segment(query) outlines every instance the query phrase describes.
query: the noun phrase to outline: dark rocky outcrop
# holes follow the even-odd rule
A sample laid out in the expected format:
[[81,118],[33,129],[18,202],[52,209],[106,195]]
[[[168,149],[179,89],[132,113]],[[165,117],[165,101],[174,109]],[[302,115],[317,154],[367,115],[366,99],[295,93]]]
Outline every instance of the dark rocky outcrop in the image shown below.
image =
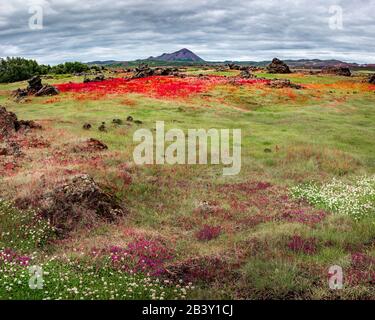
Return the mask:
[[281,88],[289,88],[298,89],[302,89],[302,87],[301,85],[293,84],[290,80],[286,79],[272,79],[267,85],[271,87],[272,88],[280,89]]
[[14,113],[10,112],[7,111],[5,107],[0,106],[0,139],[3,137],[8,137],[14,134],[17,130],[17,121],[18,123],[17,117]]
[[173,76],[178,74],[178,69],[176,68],[164,67],[166,68],[155,68],[154,71],[154,75],[165,76]]
[[78,144],[72,148],[72,151],[75,152],[96,152],[103,151],[108,149],[108,146],[102,142],[96,139],[90,138],[90,139]]
[[32,129],[39,129],[42,127],[33,121],[18,120],[16,115],[12,112],[8,112],[5,107],[0,106],[0,157],[7,156],[20,157],[24,155],[21,150],[21,146],[17,138],[17,132],[25,132]]
[[227,67],[231,70],[236,70],[245,71],[249,69],[249,67],[247,66],[243,66],[232,63],[228,63],[230,64],[227,64]]
[[16,99],[15,100],[19,102],[20,101],[27,97],[29,94],[28,90],[26,89],[21,89],[19,88],[15,90],[12,92],[12,96]]
[[120,119],[113,119],[112,122],[114,125],[122,125],[123,123],[124,122]]
[[233,63],[230,63],[228,64],[227,65],[230,70],[239,70],[240,68],[240,66]]
[[85,123],[82,128],[85,130],[90,130],[92,127],[93,126],[89,123]]
[[35,94],[43,88],[42,81],[40,77],[39,76],[35,76],[28,80],[29,86],[28,84],[27,90],[30,95],[33,94]]
[[241,78],[246,79],[252,79],[257,77],[255,75],[251,73],[250,69],[246,69],[246,70],[241,71],[240,76]]
[[321,70],[322,75],[323,74],[330,74],[340,76],[344,76],[349,77],[351,76],[351,72],[349,68],[347,67],[326,67]]
[[81,227],[90,227],[99,219],[111,222],[116,220],[116,218],[125,214],[126,210],[119,205],[116,198],[102,189],[90,176],[83,174],[72,177],[59,186],[43,195],[37,201],[39,211],[44,218],[48,219],[60,237],[65,237],[68,233]]
[[53,86],[49,85],[45,85],[34,95],[37,96],[51,96],[58,95],[59,93],[58,89]]
[[155,73],[154,69],[150,68],[147,64],[142,64],[135,68],[133,77],[131,78],[135,79],[149,77],[154,75]]
[[99,75],[92,79],[85,77],[83,82],[85,83],[96,82],[100,82],[105,80],[105,76],[101,74],[102,75]]
[[103,123],[98,127],[98,130],[102,132],[106,132],[107,130],[105,122],[101,122]]
[[371,76],[370,77],[368,81],[370,84],[375,84],[375,74],[374,74]]
[[286,63],[282,61],[277,58],[274,58],[272,62],[268,65],[266,69],[267,69],[268,73],[277,74],[287,74],[291,73],[291,71],[289,67]]
[[227,69],[225,66],[221,65],[213,67],[215,68],[215,71],[220,72],[225,72]]
[[50,96],[59,94],[59,91],[54,87],[50,85],[43,85],[42,82],[41,78],[39,76],[35,76],[28,81],[29,85],[26,89],[19,89],[15,90],[12,94],[16,101],[20,102],[21,101],[28,96],[34,95],[35,96]]
[[182,76],[179,72],[179,68],[167,67],[163,67],[151,68],[146,64],[142,64],[140,65],[134,69],[134,74],[132,78],[135,79],[143,78],[153,76],[171,76],[182,77]]
[[35,122],[36,121],[28,120],[21,120],[17,121],[17,131],[20,130],[38,129],[42,129],[42,126]]
[[8,112],[5,107],[0,106],[0,139],[9,137],[16,133],[16,132],[21,130],[36,129],[41,129],[41,126],[33,121],[23,120],[18,120],[16,115],[12,112]]

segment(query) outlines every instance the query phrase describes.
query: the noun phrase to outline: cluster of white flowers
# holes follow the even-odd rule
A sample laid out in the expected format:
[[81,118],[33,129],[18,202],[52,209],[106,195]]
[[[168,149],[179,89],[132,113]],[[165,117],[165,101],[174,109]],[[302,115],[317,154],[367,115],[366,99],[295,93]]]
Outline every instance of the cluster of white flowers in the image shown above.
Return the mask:
[[23,211],[18,210],[10,203],[0,199],[0,225],[2,226],[0,236],[0,246],[5,244],[9,247],[19,250],[26,250],[34,248],[35,246],[39,246],[46,242],[53,233],[54,229],[50,224],[48,220],[44,219],[33,210]]
[[333,212],[350,216],[357,220],[370,215],[375,215],[375,176],[365,176],[357,179],[357,180],[346,182],[335,178],[329,183],[322,185],[315,184],[313,183],[292,188],[292,195],[296,198],[303,199],[307,201],[311,204]]
[[39,263],[32,258],[33,264],[37,263],[43,271],[43,290],[31,290],[28,285],[30,278],[28,267],[20,266],[17,262],[7,261],[0,261],[0,299],[23,299],[64,300],[137,300],[141,299],[154,300],[186,299],[189,292],[194,289],[191,283],[184,285],[182,283],[174,284],[169,281],[165,283],[156,278],[139,274],[130,275],[104,266],[98,270],[88,263],[77,261],[63,262],[52,256],[47,262]]

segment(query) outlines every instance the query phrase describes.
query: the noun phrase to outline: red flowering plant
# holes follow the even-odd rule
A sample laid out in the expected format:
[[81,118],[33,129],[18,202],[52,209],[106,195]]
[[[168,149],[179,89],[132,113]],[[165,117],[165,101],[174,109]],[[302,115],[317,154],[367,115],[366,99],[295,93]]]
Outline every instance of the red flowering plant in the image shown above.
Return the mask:
[[317,242],[315,238],[304,239],[298,235],[294,235],[290,240],[287,246],[291,250],[295,252],[301,253],[309,255],[314,255],[317,251]]
[[287,209],[282,212],[281,217],[283,221],[294,222],[313,226],[320,223],[322,221],[326,218],[327,214],[325,211],[321,211],[313,212],[308,208],[297,208],[295,209]]
[[204,227],[196,233],[196,238],[201,241],[209,241],[216,238],[220,235],[221,231],[221,227],[219,226],[214,226],[204,225]]
[[129,273],[140,273],[149,274],[153,276],[158,276],[164,273],[165,269],[164,267],[165,263],[173,259],[173,252],[159,241],[152,241],[144,239],[140,239],[133,242],[129,243],[127,247],[123,248],[115,246],[110,249],[111,259],[113,266]]
[[4,264],[10,264],[24,266],[28,266],[31,259],[30,257],[22,255],[20,255],[13,250],[8,248],[5,249],[1,250],[0,251],[0,266]]
[[375,284],[375,258],[368,255],[360,252],[356,252],[351,255],[351,266],[347,273],[346,280],[348,284],[353,285],[358,285]]
[[[130,79],[118,78],[105,80],[100,82],[78,83],[68,83],[55,85],[59,91],[76,93],[91,95],[96,99],[112,94],[119,94],[136,93],[158,98],[186,98],[192,95],[206,92],[218,85],[224,84],[228,83],[228,79],[220,76],[213,76],[202,78],[192,77],[182,78],[159,76],[154,76],[137,79]],[[252,85],[258,83],[268,82],[262,79],[255,79],[243,80],[238,80],[239,85]],[[79,95],[79,99],[85,98]]]

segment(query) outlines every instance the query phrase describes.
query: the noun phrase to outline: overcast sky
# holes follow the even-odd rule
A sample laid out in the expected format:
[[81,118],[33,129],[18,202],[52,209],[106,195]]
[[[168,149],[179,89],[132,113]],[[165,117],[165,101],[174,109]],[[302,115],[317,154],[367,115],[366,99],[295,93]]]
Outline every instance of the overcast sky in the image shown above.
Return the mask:
[[[363,63],[375,63],[375,0],[235,0],[117,0],[109,1],[87,0],[0,0],[0,57],[11,56],[21,56],[52,64],[75,60],[83,61],[104,60],[131,60],[159,55],[165,52],[172,52],[185,47],[190,49],[206,60],[267,60],[277,56],[282,59],[309,58],[338,59]],[[43,8],[43,29],[35,29],[35,22],[40,20],[32,18],[34,5]],[[342,28],[340,28],[340,7],[342,11]],[[32,28],[28,25],[31,17]]]

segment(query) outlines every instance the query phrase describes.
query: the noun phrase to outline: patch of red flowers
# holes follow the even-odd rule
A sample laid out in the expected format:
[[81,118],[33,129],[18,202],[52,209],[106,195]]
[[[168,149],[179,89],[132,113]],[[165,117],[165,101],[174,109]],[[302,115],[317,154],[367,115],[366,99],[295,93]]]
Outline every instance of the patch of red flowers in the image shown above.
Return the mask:
[[290,241],[287,246],[291,250],[295,252],[302,253],[309,255],[314,255],[317,251],[317,242],[315,238],[303,239],[302,237],[295,235],[290,240]]
[[274,218],[266,215],[264,214],[257,214],[245,218],[241,220],[240,219],[240,223],[249,227],[255,227],[260,224],[268,222],[273,221]]
[[196,233],[196,238],[201,241],[209,241],[216,238],[220,235],[221,231],[221,227],[219,226],[216,227],[214,226],[205,225],[201,230]]
[[5,249],[1,251],[0,252],[0,265],[4,263],[11,263],[16,264],[22,266],[27,266],[29,265],[30,257],[17,254],[14,250],[10,249]]
[[327,215],[327,213],[323,211],[314,212],[310,212],[309,210],[302,208],[297,208],[299,209],[286,210],[282,212],[281,217],[283,221],[287,221],[293,223],[299,223],[309,225],[314,225],[319,223],[323,220],[324,220]]
[[4,170],[7,171],[13,171],[16,167],[16,166],[13,162],[9,162],[4,165]]
[[352,261],[352,265],[356,267],[363,267],[374,266],[375,268],[375,258],[369,256],[363,253],[353,253],[351,257]]
[[352,254],[351,259],[351,268],[347,271],[346,281],[351,285],[371,284],[375,284],[375,258],[367,255],[363,253],[358,252]]
[[219,190],[226,193],[229,192],[242,192],[248,194],[252,194],[257,192],[266,190],[272,187],[272,184],[271,184],[267,182],[242,182],[244,183],[231,184],[227,184],[220,187]]
[[114,266],[126,272],[150,274],[153,276],[159,276],[165,272],[164,264],[173,258],[173,252],[159,241],[153,241],[142,239],[140,239],[128,244],[127,248],[114,247],[110,248],[111,260]]
[[32,137],[25,139],[18,139],[16,140],[22,148],[48,148],[50,145],[50,143],[41,137],[33,136]]
[[18,165],[15,161],[11,161],[9,162],[0,162],[0,176],[12,176],[16,174],[16,170],[18,169]]
[[[206,92],[217,85],[229,83],[226,77],[214,76],[201,78],[195,77],[182,78],[157,76],[143,78],[137,79],[114,78],[99,82],[79,83],[73,83],[57,84],[56,87],[62,92],[69,92],[85,94],[94,94],[96,98],[110,94],[121,94],[134,93],[143,94],[151,97],[160,98],[177,98],[175,97],[185,98],[195,94]],[[250,79],[248,80],[238,80],[241,85],[260,83],[264,82],[267,80],[257,79]]]

